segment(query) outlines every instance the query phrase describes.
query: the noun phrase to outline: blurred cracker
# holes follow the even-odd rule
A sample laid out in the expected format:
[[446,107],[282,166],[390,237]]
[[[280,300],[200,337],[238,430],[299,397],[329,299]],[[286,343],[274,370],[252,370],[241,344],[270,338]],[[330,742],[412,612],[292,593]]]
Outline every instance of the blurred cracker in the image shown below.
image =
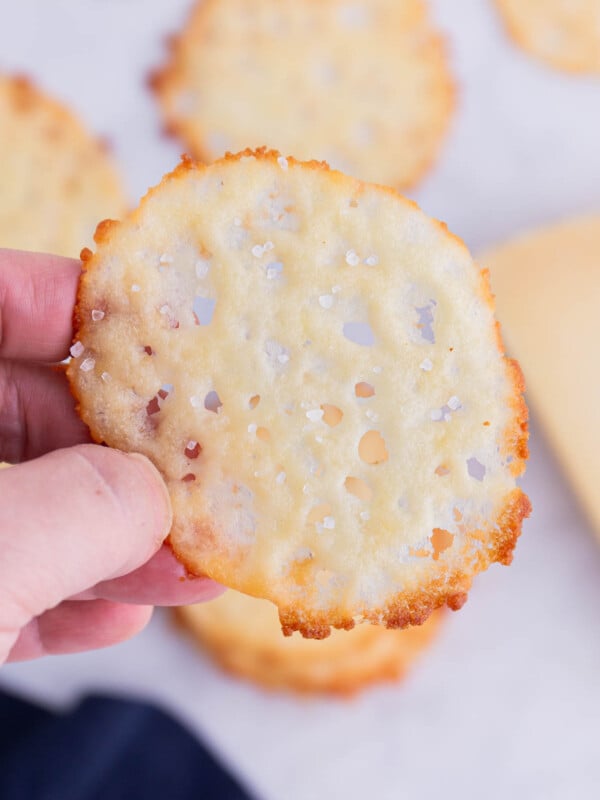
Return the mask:
[[99,217],[122,216],[126,207],[122,186],[104,144],[90,135],[70,110],[38,89],[25,77],[0,76],[0,247],[41,251],[78,258],[81,248],[90,243]]
[[600,0],[495,0],[510,34],[517,43],[530,54],[555,67],[572,73],[593,73],[600,74]]
[[425,173],[437,156],[453,110],[454,90],[442,39],[435,29],[423,0],[320,0],[210,0],[197,3],[182,34],[172,41],[170,60],[162,72],[154,76],[153,82],[168,128],[181,137],[194,157],[209,162],[227,152],[266,145],[305,159],[324,159],[335,168],[366,180],[401,187],[411,186]]
[[266,600],[260,600],[230,590],[216,600],[177,609],[178,620],[187,632],[192,635],[223,669],[236,676],[244,678],[271,689],[283,689],[312,694],[325,693],[339,695],[349,695],[376,683],[401,679],[437,635],[442,612],[435,613],[425,624],[402,631],[390,630],[365,623],[349,631],[335,631],[326,640],[308,640],[296,635],[287,638],[282,635],[276,607]]

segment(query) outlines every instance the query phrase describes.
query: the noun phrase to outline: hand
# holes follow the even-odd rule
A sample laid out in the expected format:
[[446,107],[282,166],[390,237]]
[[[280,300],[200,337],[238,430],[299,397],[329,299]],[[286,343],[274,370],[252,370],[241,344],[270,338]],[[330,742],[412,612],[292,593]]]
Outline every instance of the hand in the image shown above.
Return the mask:
[[160,475],[146,458],[91,444],[87,427],[79,420],[64,371],[57,363],[67,356],[72,336],[72,315],[80,269],[78,260],[0,249],[0,460],[18,464],[0,472],[0,662],[102,647],[122,640],[141,630],[150,619],[153,605],[185,604],[218,596],[222,588],[206,578],[189,579],[169,548],[161,544],[169,532],[172,517],[168,494]]

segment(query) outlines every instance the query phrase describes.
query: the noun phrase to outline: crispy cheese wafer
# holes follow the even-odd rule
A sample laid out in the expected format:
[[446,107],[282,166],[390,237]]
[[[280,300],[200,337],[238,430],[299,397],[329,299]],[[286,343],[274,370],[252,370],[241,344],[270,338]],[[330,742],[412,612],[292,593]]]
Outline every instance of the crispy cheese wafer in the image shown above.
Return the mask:
[[557,68],[576,73],[600,73],[600,0],[535,0],[496,0],[510,34],[526,51]]
[[126,208],[122,187],[103,145],[88,133],[70,111],[38,90],[25,78],[0,76],[0,247],[41,251],[77,257],[83,245],[91,243],[96,223],[102,216],[120,216]]
[[526,413],[520,369],[504,357],[485,273],[475,265],[463,243],[392,190],[359,182],[316,162],[303,163],[264,150],[231,156],[206,168],[187,160],[157,186],[125,222],[99,225],[96,254],[86,253],[76,315],[76,338],[68,371],[82,417],[98,441],[145,454],[163,471],[176,515],[170,538],[174,551],[192,573],[205,573],[228,586],[276,603],[286,634],[298,629],[309,638],[326,637],[332,626],[349,628],[360,618],[395,628],[423,622],[439,605],[462,606],[473,575],[495,561],[508,563],[529,502],[515,483],[526,459]]
[[453,85],[440,37],[433,27],[423,0],[321,0],[317,2],[302,0],[211,0],[197,4],[184,31],[173,43],[169,64],[152,79],[169,129],[182,137],[190,153],[208,162],[230,150],[267,145],[303,158],[322,158],[340,170],[367,180],[403,187],[415,184],[437,155],[453,109]]
[[176,611],[178,619],[183,626],[223,668],[234,675],[245,678],[268,688],[290,690],[305,693],[327,693],[347,696],[375,683],[401,679],[434,638],[439,628],[440,612],[431,616],[424,625],[399,631],[366,624],[358,625],[351,631],[333,631],[330,637],[322,641],[304,639],[298,636],[283,637],[276,608],[273,604],[230,590],[214,601],[180,608]]

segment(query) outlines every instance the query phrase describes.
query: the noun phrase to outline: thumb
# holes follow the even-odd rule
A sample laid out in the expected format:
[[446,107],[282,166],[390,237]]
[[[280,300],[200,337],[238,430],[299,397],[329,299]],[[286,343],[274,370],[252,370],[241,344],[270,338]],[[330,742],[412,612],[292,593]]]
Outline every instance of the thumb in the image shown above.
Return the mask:
[[0,471],[0,631],[18,629],[34,617],[103,580],[125,574],[146,562],[158,549],[169,531],[172,517],[168,494],[158,472],[146,458],[94,445],[80,445],[72,448],[55,451],[35,460]]

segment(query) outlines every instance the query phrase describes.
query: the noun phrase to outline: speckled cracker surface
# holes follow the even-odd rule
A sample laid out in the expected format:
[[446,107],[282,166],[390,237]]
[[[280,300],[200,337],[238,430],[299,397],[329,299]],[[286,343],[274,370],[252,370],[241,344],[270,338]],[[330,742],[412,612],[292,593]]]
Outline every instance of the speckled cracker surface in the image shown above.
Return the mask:
[[89,134],[70,111],[38,90],[25,78],[0,76],[0,247],[33,250],[77,257],[84,244],[90,244],[97,221],[104,216],[120,216],[127,208],[119,179],[104,147]]
[[474,263],[463,243],[392,190],[358,182],[315,162],[302,164],[274,153],[249,151],[205,167],[186,161],[149,194],[126,221],[99,226],[97,253],[88,253],[80,288],[69,376],[84,419],[98,440],[151,457],[167,481],[176,517],[170,539],[174,551],[193,573],[204,573],[233,588],[273,601],[279,608],[283,629],[319,638],[362,617],[394,628],[422,622],[439,604],[462,605],[473,574],[495,561],[508,562],[529,503],[515,483],[526,458],[526,413],[519,367],[504,358],[485,275]]
[[169,64],[153,79],[168,128],[182,137],[190,153],[209,162],[226,151],[266,145],[306,159],[324,159],[337,168],[362,179],[403,187],[413,184],[434,161],[447,128],[454,103],[453,85],[442,41],[432,24],[423,0],[307,0],[209,0],[197,4],[182,34],[173,42]]
[[230,590],[215,600],[177,609],[178,620],[184,627],[223,668],[236,676],[246,678],[268,688],[310,693],[352,694],[374,683],[401,679],[437,635],[441,619],[439,613],[429,618],[425,624],[398,631],[367,624],[358,625],[352,631],[333,631],[330,637],[322,641],[282,636],[276,608],[273,604]]
[[522,47],[533,55],[558,68],[571,72],[600,73],[600,0],[495,0],[513,37]]

